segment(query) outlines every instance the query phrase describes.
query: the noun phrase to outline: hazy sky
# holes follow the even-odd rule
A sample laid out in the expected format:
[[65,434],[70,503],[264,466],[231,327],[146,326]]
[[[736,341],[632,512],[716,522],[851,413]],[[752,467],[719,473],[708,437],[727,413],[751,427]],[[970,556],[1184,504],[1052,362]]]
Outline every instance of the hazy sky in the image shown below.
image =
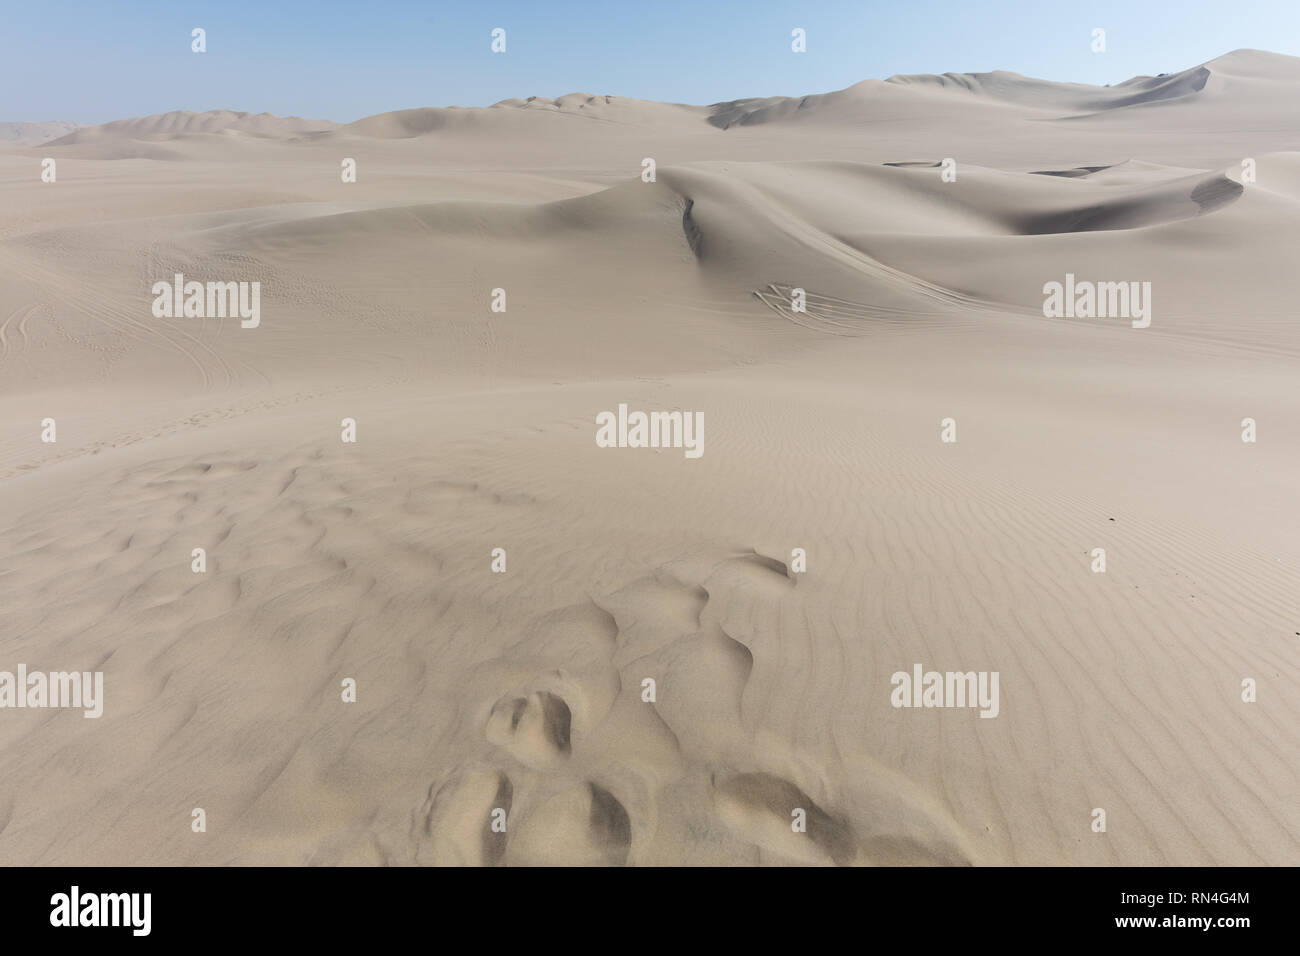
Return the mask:
[[[805,0],[683,0],[582,2],[474,2],[241,0],[148,2],[129,0],[0,0],[0,120],[96,122],[174,110],[234,109],[346,121],[392,109],[448,105],[487,105],[507,97],[585,92],[701,104],[742,97],[823,92],[898,73],[976,72],[1003,69],[1055,80],[1113,84],[1135,75],[1179,71],[1234,49],[1251,47],[1300,56],[1300,0],[1094,0],[1088,4],[1053,0]],[[507,52],[492,54],[489,35],[495,26],[507,30]],[[193,27],[207,29],[207,53],[190,52]],[[791,29],[807,30],[807,53],[791,53]],[[1091,52],[1091,33],[1096,26],[1106,29],[1107,52]]]

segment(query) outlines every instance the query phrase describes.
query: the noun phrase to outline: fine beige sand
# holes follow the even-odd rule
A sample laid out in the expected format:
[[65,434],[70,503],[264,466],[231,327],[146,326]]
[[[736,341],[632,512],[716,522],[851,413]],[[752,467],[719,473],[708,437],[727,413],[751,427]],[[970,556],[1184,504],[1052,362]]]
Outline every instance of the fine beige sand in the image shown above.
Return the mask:
[[[48,123],[49,144],[0,128],[0,670],[103,671],[104,711],[0,709],[0,862],[8,864],[1300,864],[1300,310],[1300,59],[1240,50],[1186,72],[1099,88],[994,74],[893,77],[822,95],[687,107],[584,94],[382,114],[349,124],[237,112],[172,113],[83,128]],[[596,415],[619,407],[702,412],[704,451],[597,447]],[[1065,278],[1152,283],[1152,321],[1043,317],[1044,284]],[[1000,712],[891,706],[891,675],[913,669],[999,672]],[[153,282],[260,281],[261,320],[153,317]],[[192,549],[206,548],[207,572],[191,571]],[[56,160],[57,182],[41,182],[42,159]]]

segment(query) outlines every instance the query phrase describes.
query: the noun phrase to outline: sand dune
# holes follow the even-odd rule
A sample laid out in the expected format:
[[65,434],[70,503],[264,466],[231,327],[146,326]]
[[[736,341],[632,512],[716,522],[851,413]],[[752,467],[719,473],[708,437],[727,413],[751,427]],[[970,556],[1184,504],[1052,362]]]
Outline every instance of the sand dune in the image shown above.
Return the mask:
[[79,128],[83,125],[75,122],[56,121],[54,122],[0,122],[0,147],[9,146],[36,146],[63,137]]
[[554,99],[534,96],[504,100],[488,108],[429,108],[406,110],[372,116],[347,125],[338,131],[339,135],[356,135],[383,138],[406,138],[453,130],[471,130],[487,133],[519,130],[519,124],[532,120],[519,117],[520,113],[544,113],[583,120],[633,125],[639,128],[694,124],[705,110],[701,107],[656,103],[618,97],[573,93]]
[[325,121],[304,120],[297,117],[280,118],[268,113],[256,114],[223,110],[203,112],[180,111],[112,122],[77,130],[48,144],[52,146],[84,144],[109,139],[155,140],[174,138],[197,134],[215,134],[229,131],[247,133],[259,136],[286,136],[334,128],[337,124]]
[[[382,114],[345,125],[230,112],[166,114],[75,131],[47,146],[0,151],[0,606],[0,666],[104,672],[104,714],[8,709],[0,723],[0,859],[21,864],[755,865],[1294,864],[1300,857],[1300,599],[1300,538],[1292,480],[1300,467],[1299,339],[1292,290],[1300,197],[1300,60],[1243,50],[1190,70],[1098,89],[998,73],[890,78],[823,95],[687,107],[584,94]],[[1000,712],[893,707],[890,676],[914,667],[1000,673]],[[261,324],[243,329],[238,317],[155,318],[152,285],[180,273],[197,281],[260,282]],[[704,450],[598,447],[596,415],[618,407],[704,412]],[[1044,283],[1078,279],[1151,283],[1152,320],[1044,317]],[[40,183],[37,158],[57,157],[58,183]],[[340,182],[342,158],[358,159],[357,183]],[[58,442],[40,441],[44,418],[57,420]]]

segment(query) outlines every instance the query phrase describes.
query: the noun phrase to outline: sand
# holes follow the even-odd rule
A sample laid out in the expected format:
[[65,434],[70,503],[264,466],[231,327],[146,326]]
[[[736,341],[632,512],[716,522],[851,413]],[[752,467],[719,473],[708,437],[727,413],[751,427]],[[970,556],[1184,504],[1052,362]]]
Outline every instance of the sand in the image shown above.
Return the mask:
[[[583,94],[384,114],[348,124],[236,112],[167,114],[72,130],[39,147],[0,134],[0,667],[103,672],[103,717],[68,709],[0,709],[0,861],[10,864],[1075,864],[1294,864],[1300,861],[1300,410],[1296,259],[1300,236],[1300,59],[1240,50],[1182,73],[1099,88],[994,74],[894,77],[823,95],[689,106]],[[596,416],[619,407],[703,413],[703,451],[597,446]],[[261,283],[260,320],[154,317],[152,285],[188,279]],[[893,706],[892,674],[924,670],[999,674],[999,711]],[[1077,280],[1150,283],[1151,319],[1044,317],[1044,283]]]

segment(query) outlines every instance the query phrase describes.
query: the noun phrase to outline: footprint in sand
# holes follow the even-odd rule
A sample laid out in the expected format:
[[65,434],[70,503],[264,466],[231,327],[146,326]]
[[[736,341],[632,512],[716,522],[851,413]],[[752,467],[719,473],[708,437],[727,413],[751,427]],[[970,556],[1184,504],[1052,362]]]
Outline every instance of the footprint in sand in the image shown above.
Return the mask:
[[564,790],[539,806],[518,824],[518,832],[511,841],[509,863],[523,865],[574,866],[615,866],[627,863],[632,841],[631,819],[622,802],[609,791],[590,780],[581,785]]
[[[848,826],[817,805],[809,796],[789,781],[768,773],[739,773],[715,780],[715,806],[722,821],[761,848],[786,859],[807,863],[844,865],[853,862],[857,854],[853,833]],[[802,811],[804,831],[798,833],[793,826],[796,811]]]
[[508,697],[496,702],[487,723],[486,735],[489,742],[505,748],[524,765],[535,768],[553,766],[571,753],[570,737],[572,718],[571,710],[564,698],[548,691],[536,691],[524,697]]
[[[485,768],[475,768],[458,773],[441,785],[431,785],[428,797],[417,815],[416,840],[418,862],[437,866],[492,866],[501,862],[506,851],[510,813],[514,792],[512,782],[505,773]],[[504,831],[493,828],[494,814],[501,810],[507,826]]]

